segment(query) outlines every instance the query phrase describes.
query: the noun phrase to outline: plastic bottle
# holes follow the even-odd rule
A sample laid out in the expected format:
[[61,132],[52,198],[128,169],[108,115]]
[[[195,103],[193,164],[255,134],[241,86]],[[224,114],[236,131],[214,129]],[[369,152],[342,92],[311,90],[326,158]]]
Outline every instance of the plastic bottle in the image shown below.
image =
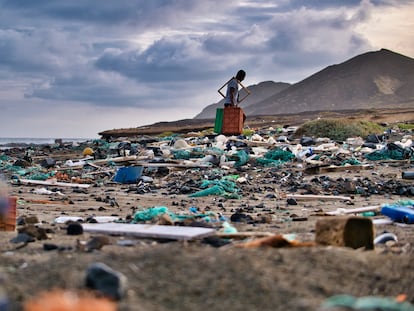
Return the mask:
[[381,214],[387,216],[393,220],[393,221],[398,222],[409,224],[414,224],[414,208],[409,206],[391,205],[383,205],[381,209]]

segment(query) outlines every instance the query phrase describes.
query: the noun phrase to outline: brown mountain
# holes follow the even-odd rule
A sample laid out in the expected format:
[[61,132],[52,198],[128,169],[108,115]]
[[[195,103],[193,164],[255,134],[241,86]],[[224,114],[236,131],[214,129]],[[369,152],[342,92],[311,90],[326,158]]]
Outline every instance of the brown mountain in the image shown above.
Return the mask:
[[[274,124],[275,120],[282,124],[297,124],[320,116],[338,118],[369,118],[377,121],[392,122],[413,121],[414,97],[414,59],[388,50],[382,50],[359,55],[340,64],[330,66],[297,83],[291,85],[287,83],[267,81],[247,87],[252,94],[240,105],[244,110],[247,116],[246,125],[258,127],[268,124]],[[131,137],[140,134],[151,134],[169,131],[180,132],[210,128],[214,125],[215,112],[217,107],[223,107],[223,101],[205,107],[202,112],[192,119],[180,120],[173,122],[161,122],[136,128],[108,130],[98,133],[104,137]]]
[[[364,109],[408,107],[414,107],[414,59],[385,49],[359,55],[340,64],[330,66],[297,83],[291,85],[265,98],[258,100],[259,96],[256,98],[255,90],[250,86],[251,96],[241,105],[247,116],[262,115],[271,115],[312,111],[334,111],[346,109]],[[194,118],[206,118],[213,117],[211,109],[223,105],[220,103],[209,106]],[[267,92],[261,89],[260,97]]]

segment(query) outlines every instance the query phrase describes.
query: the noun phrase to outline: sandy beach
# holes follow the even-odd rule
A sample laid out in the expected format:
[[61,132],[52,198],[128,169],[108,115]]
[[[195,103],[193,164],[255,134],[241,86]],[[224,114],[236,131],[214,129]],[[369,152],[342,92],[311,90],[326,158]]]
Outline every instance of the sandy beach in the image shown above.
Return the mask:
[[[84,146],[73,148],[37,151],[37,162],[50,158],[58,160],[58,164],[42,172],[59,171],[61,180],[49,180],[49,185],[19,183],[13,171],[3,171],[8,181],[10,195],[17,197],[17,231],[1,233],[1,287],[11,310],[21,310],[24,302],[42,292],[56,288],[78,291],[85,290],[86,271],[92,263],[103,263],[125,276],[127,280],[121,298],[116,303],[118,310],[321,310],[325,300],[336,295],[395,297],[403,294],[407,302],[414,302],[413,280],[414,275],[413,250],[414,234],[412,225],[393,223],[375,225],[375,237],[384,232],[395,234],[397,240],[375,245],[374,250],[324,245],[275,247],[242,247],[250,242],[267,235],[283,235],[288,239],[314,245],[315,227],[318,220],[327,218],[329,212],[369,206],[379,206],[413,198],[409,191],[400,196],[401,187],[408,189],[414,186],[413,180],[401,179],[402,172],[414,170],[410,161],[365,161],[370,165],[369,170],[361,167],[305,174],[306,164],[297,160],[290,161],[278,167],[266,167],[251,160],[239,167],[189,167],[189,163],[154,169],[145,169],[143,174],[152,180],[147,183],[122,184],[112,180],[117,168],[127,163],[121,162],[114,166],[106,163],[87,167],[62,169],[64,161],[81,159]],[[157,217],[144,223],[151,225],[174,225],[178,228],[199,227],[214,229],[215,234],[191,239],[173,239],[140,237],[127,234],[99,234],[86,231],[78,235],[68,235],[68,219],[91,223],[110,217],[124,223],[130,223],[138,212],[155,207],[166,207],[171,215],[181,216],[179,220],[168,217]],[[204,180],[213,180],[215,175],[245,177],[237,183],[239,199],[217,195],[194,197],[188,195],[201,190],[200,183]],[[32,241],[15,241],[19,231],[33,234]],[[11,163],[22,156],[22,149],[7,152]],[[224,236],[226,222],[239,233],[233,237]],[[364,217],[372,219],[387,219],[377,211]],[[58,182],[89,185],[87,187],[63,186]],[[345,187],[346,181],[352,181],[353,187]]]

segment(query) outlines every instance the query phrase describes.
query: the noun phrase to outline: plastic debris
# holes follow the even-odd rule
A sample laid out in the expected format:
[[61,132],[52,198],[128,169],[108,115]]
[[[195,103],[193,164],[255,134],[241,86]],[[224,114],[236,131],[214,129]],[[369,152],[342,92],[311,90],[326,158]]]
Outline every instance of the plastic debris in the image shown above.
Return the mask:
[[[90,311],[94,310],[107,311],[113,311],[117,310],[117,306],[115,302],[107,298],[101,297],[97,297],[90,293],[83,292],[79,293],[72,291],[60,289],[54,289],[47,292],[42,292],[24,303],[23,311],[42,311],[46,310],[51,311],[71,311],[75,310]],[[1,310],[9,310],[7,309],[0,309]]]
[[398,239],[396,235],[392,233],[386,232],[381,234],[374,239],[374,244],[384,244],[389,241],[393,241],[398,242]]
[[269,151],[265,154],[263,158],[258,158],[256,161],[260,164],[271,166],[278,166],[295,158],[295,155],[291,152],[280,148],[276,148],[274,149]]
[[149,221],[162,215],[168,213],[168,208],[164,206],[159,206],[161,207],[154,207],[150,208],[140,211],[136,212],[134,216],[134,221],[136,222]]
[[236,233],[239,231],[236,228],[226,221],[225,220],[222,224],[222,232],[225,233],[229,234]]
[[405,202],[401,201],[396,204],[391,205],[387,204],[383,204],[381,208],[381,214],[387,216],[393,220],[393,221],[398,222],[409,224],[413,224],[414,222],[414,201],[409,200]]
[[359,298],[348,295],[337,295],[329,298],[325,300],[322,304],[322,308],[325,309],[340,307],[348,308],[352,310],[370,310],[393,311],[414,311],[414,306],[408,302],[401,302],[392,297],[386,297],[368,296]]
[[414,151],[412,148],[406,147],[402,147],[395,143],[388,143],[385,147],[381,149],[365,155],[365,157],[369,160],[375,161],[382,160],[392,159],[393,160],[397,160],[414,159]]
[[200,186],[201,189],[205,189],[189,195],[189,197],[199,197],[213,195],[229,197],[234,198],[241,198],[237,193],[239,190],[236,185],[234,181],[226,179],[219,180],[215,180],[211,181],[205,179]]

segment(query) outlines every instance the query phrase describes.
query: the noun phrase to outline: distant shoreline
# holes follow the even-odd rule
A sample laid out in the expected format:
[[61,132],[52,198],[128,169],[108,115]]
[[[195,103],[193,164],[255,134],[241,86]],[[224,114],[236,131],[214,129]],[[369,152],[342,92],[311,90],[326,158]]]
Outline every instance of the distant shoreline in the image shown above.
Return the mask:
[[[412,108],[378,108],[351,110],[325,111],[313,111],[289,114],[280,114],[261,116],[247,116],[245,124],[245,128],[257,129],[269,127],[294,126],[299,126],[306,122],[320,118],[331,119],[352,119],[365,120],[380,123],[391,123],[405,122],[414,123],[414,107]],[[159,122],[134,128],[113,129],[97,133],[104,139],[109,138],[132,137],[142,135],[158,135],[165,132],[184,133],[194,131],[201,131],[213,128],[215,119],[187,119],[167,122]]]
[[94,139],[82,138],[41,138],[19,137],[13,137],[15,138],[7,137],[0,137],[0,145],[3,149],[9,147],[27,147],[31,145],[51,145],[56,144],[60,141],[63,143],[80,143]]

